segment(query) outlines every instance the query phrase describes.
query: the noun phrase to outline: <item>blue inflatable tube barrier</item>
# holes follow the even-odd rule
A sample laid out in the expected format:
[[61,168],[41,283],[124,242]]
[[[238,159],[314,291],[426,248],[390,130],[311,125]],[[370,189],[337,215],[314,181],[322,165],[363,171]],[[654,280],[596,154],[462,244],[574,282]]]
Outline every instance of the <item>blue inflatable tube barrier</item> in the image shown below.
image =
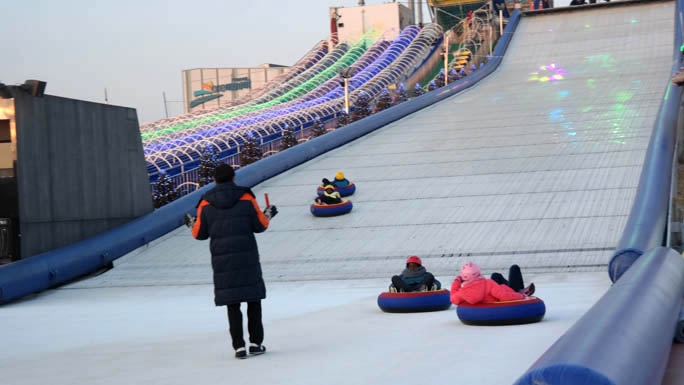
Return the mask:
[[[114,260],[154,240],[183,225],[183,216],[187,213],[196,214],[196,205],[203,194],[214,187],[212,183],[157,210],[121,226],[85,240],[0,267],[0,303],[5,303],[58,285],[105,267]],[[318,156],[352,141],[388,124],[442,100],[455,95],[478,83],[498,67],[520,20],[520,12],[515,10],[504,31],[504,35],[497,44],[493,57],[483,68],[463,79],[390,108],[294,147],[255,162],[236,171],[236,184],[251,187]]]
[[[339,193],[341,197],[345,197],[348,196],[353,195],[356,189],[355,185],[353,183],[343,188],[338,187],[334,188],[334,191]],[[317,188],[317,192],[318,196],[322,196],[325,190],[324,191],[324,186],[320,186]]]
[[442,290],[422,292],[407,292],[397,293],[383,292],[378,296],[377,303],[380,309],[385,312],[396,313],[423,312],[446,310],[451,306],[449,290],[443,289]]
[[353,206],[352,202],[349,200],[345,200],[341,203],[328,205],[315,203],[311,205],[310,210],[313,215],[319,217],[329,217],[342,215],[348,213],[352,210]]
[[673,159],[675,155],[676,136],[679,108],[682,97],[682,87],[674,86],[670,80],[682,65],[682,54],[679,50],[683,43],[682,36],[681,13],[684,8],[684,0],[677,0],[675,20],[673,63],[664,98],[661,102],[648,147],[633,206],[617,248],[610,261],[608,270],[610,278],[614,282],[647,250],[664,245],[670,204]]
[[515,385],[654,385],[662,382],[678,319],[681,298],[684,293],[684,260],[680,254],[672,249],[660,247],[643,254],[633,265],[606,293],[598,302],[543,354],[521,378],[516,381]]
[[541,321],[544,317],[546,308],[544,303],[541,299],[534,297],[519,300],[477,304],[473,305],[469,304],[461,304],[457,306],[457,316],[465,325],[490,326],[511,325],[533,323]]

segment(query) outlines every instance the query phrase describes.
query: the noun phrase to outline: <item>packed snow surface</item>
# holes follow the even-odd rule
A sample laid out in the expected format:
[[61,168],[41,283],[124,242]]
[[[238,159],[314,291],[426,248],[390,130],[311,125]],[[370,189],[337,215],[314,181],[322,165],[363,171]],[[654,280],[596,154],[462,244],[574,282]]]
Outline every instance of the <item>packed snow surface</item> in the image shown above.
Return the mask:
[[[376,302],[378,294],[388,286],[389,280],[366,280],[281,282],[268,284],[268,297],[263,303],[266,355],[240,360],[234,358],[227,327],[226,307],[213,307],[213,286],[206,285],[91,288],[85,289],[63,288],[5,306],[0,311],[5,326],[0,331],[1,344],[13,349],[0,349],[0,383],[10,385],[84,385],[157,384],[161,385],[268,384],[400,384],[433,383],[493,384],[511,383],[527,368],[607,290],[610,282],[606,273],[559,273],[528,276],[536,284],[538,296],[546,301],[547,316],[541,323],[527,325],[499,327],[468,327],[459,322],[454,309],[430,313],[396,314],[380,312]],[[437,277],[450,284],[451,277]]]

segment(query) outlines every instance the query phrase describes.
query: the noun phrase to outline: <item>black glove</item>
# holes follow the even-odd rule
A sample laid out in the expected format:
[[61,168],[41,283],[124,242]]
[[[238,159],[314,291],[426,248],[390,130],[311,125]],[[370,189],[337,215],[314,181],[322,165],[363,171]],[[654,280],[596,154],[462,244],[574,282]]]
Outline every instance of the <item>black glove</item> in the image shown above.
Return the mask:
[[327,178],[323,178],[322,181],[323,186],[325,186],[331,184],[331,183]]
[[276,206],[273,205],[268,207],[263,212],[267,219],[269,219],[269,220],[277,215],[278,212]]

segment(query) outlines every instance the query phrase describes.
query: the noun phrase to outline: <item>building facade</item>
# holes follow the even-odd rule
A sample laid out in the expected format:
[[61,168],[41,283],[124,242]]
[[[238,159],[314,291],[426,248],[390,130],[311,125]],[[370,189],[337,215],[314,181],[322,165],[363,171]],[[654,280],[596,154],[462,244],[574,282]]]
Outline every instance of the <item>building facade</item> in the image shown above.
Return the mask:
[[212,108],[227,104],[243,96],[253,90],[261,87],[286,71],[290,67],[274,64],[263,64],[254,68],[196,68],[182,71],[182,77],[185,113],[198,110]]
[[414,24],[413,13],[409,8],[398,3],[381,4],[352,7],[330,7],[331,30],[332,34],[336,32],[340,41],[355,42],[364,34],[370,30],[382,31],[393,30],[393,34],[388,36],[389,39],[396,37],[403,28],[408,26]]

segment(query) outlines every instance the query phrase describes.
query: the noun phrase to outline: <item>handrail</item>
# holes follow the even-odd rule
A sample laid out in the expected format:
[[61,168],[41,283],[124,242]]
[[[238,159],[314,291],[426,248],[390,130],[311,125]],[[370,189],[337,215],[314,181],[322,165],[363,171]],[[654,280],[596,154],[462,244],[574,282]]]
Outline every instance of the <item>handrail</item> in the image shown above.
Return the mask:
[[671,348],[680,309],[680,302],[684,288],[684,261],[678,253],[671,249],[659,247],[648,252],[635,262],[635,268],[631,269],[605,293],[600,300],[543,354],[514,385],[561,385],[565,384],[582,385],[645,385],[660,384],[665,371],[668,354]]

